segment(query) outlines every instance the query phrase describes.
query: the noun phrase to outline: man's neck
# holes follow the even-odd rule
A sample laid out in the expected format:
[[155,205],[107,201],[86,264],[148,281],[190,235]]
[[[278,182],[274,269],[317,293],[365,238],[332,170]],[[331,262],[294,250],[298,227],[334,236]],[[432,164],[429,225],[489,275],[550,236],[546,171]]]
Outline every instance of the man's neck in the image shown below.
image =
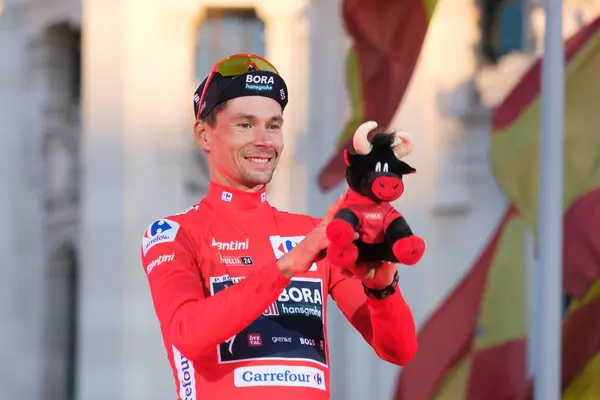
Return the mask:
[[238,188],[231,185],[225,185],[211,180],[208,191],[205,198],[218,207],[226,207],[231,210],[235,209],[248,211],[261,208],[268,205],[266,197],[265,185],[261,185],[258,190],[253,190],[245,186]]
[[236,191],[246,192],[250,193],[254,193],[261,192],[265,188],[264,184],[257,185],[253,185],[249,186],[233,179],[229,179],[225,177],[220,177],[215,176],[210,179],[210,181],[215,183],[221,186],[229,188]]

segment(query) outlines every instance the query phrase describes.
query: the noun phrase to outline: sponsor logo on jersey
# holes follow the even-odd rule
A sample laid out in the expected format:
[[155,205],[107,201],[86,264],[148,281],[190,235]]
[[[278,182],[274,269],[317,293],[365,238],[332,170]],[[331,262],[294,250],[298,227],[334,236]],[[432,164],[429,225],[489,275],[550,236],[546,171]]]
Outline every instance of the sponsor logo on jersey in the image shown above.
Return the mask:
[[383,219],[383,214],[379,212],[367,212],[363,213],[364,218],[370,220],[379,220]]
[[292,341],[291,337],[287,337],[276,336],[272,337],[272,342],[275,343],[292,343]]
[[260,334],[256,333],[249,333],[248,335],[247,333],[248,345],[251,347],[262,346],[262,337]]
[[[277,259],[278,259],[290,251],[299,243],[306,237],[304,236],[284,237],[276,235],[278,236],[270,236],[270,241],[275,255]],[[314,262],[309,270],[312,272],[317,271],[317,264]]]
[[225,191],[223,191],[221,196],[221,200],[228,202],[231,202],[232,200],[232,193]]
[[284,289],[278,299],[279,311],[281,315],[297,315],[312,316],[322,318],[323,303],[322,298],[320,285],[318,285],[313,288],[307,286],[299,287],[292,286]]
[[179,383],[179,396],[181,400],[197,400],[196,393],[195,370],[192,362],[185,357],[175,346],[172,346],[173,353],[173,357]]
[[142,242],[142,246],[144,257],[150,249],[156,245],[162,243],[173,242],[175,239],[179,229],[179,224],[173,221],[166,219],[159,219],[150,225],[144,234]]
[[[292,360],[315,363],[326,368],[328,367],[324,342],[325,338],[324,327],[326,297],[323,290],[323,282],[321,278],[294,277],[286,288],[281,291],[277,299],[263,311],[262,315],[235,336],[217,346],[218,364],[229,363],[237,363],[255,360]],[[213,276],[209,278],[211,296],[242,281],[245,277],[234,277],[227,274],[220,276]],[[300,345],[300,338],[313,340],[315,344],[303,340],[304,345]]]
[[217,253],[220,262],[225,265],[230,266],[249,266],[254,265],[252,258],[248,256],[243,256],[239,257],[233,256],[224,256],[220,253]]
[[305,387],[326,390],[324,374],[322,371],[316,368],[303,366],[292,366],[275,365],[271,366],[263,366],[243,367],[235,369],[234,374],[234,383],[236,387],[263,386],[282,386]]
[[148,275],[152,272],[153,269],[157,267],[163,263],[173,261],[174,257],[175,257],[175,253],[170,253],[172,254],[164,254],[160,256],[149,264],[148,265],[146,271]]
[[272,316],[279,315],[278,307],[277,306],[277,302],[273,302],[263,313],[262,315],[268,316]]
[[[323,318],[322,282],[320,279],[298,278],[292,278],[292,284],[282,290],[276,302],[272,303],[262,314],[266,316],[291,315],[302,315]],[[221,284],[225,283],[226,288],[230,284],[234,284],[246,278],[244,277],[237,277],[233,278],[228,275],[210,278],[211,284],[211,293],[215,295],[214,284]]]
[[315,339],[299,337],[300,344],[310,346],[316,347],[316,343]]
[[213,236],[212,241],[212,247],[218,248],[218,250],[222,251],[226,250],[230,251],[249,250],[249,239],[245,239],[244,241],[240,241],[218,242]]
[[[234,284],[239,282],[245,278],[246,277],[232,277],[228,274],[220,276],[214,276],[210,277],[211,287],[211,289],[213,289],[215,284]],[[213,290],[212,294],[214,295],[215,292]]]
[[314,316],[322,318],[322,302],[321,287],[316,287],[312,289],[308,287],[288,287],[283,290],[277,301],[272,304],[261,314],[267,316],[290,315],[297,315]]

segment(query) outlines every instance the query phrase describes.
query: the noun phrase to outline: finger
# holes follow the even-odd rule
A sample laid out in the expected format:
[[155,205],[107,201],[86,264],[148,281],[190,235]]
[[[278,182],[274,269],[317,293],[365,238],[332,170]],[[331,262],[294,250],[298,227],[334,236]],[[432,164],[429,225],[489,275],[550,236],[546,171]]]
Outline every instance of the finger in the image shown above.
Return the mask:
[[376,270],[374,269],[369,269],[365,275],[364,278],[368,280],[370,280],[374,279],[376,274]]
[[329,240],[325,234],[324,233],[322,239],[321,237],[318,243],[320,249],[325,249],[330,246],[330,242]]
[[354,235],[354,239],[357,240],[358,240],[360,236],[358,232],[355,232]]
[[346,195],[345,193],[336,199],[336,200],[329,208],[326,213],[322,221],[322,222],[326,224],[330,222],[335,216],[341,205],[346,199]]

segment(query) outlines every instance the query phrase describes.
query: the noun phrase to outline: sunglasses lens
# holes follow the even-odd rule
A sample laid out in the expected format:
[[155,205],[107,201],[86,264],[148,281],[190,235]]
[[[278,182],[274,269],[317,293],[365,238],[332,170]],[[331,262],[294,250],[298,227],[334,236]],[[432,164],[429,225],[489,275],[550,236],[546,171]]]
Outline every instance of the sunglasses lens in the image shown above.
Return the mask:
[[254,57],[250,56],[234,56],[219,64],[218,69],[219,73],[224,76],[233,76],[240,75],[247,72],[250,65],[253,64],[260,70],[264,70],[272,72],[277,73],[276,69],[269,63],[259,58]]

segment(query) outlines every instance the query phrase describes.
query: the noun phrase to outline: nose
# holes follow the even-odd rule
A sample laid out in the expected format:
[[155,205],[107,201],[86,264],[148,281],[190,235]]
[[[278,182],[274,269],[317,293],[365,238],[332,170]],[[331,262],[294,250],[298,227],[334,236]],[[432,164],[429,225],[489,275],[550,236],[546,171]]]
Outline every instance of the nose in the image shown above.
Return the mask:
[[273,146],[273,140],[271,135],[266,128],[262,127],[259,127],[254,130],[254,144],[258,146],[271,147]]
[[383,189],[397,189],[399,185],[399,181],[397,178],[393,177],[380,177],[377,179],[379,186]]

